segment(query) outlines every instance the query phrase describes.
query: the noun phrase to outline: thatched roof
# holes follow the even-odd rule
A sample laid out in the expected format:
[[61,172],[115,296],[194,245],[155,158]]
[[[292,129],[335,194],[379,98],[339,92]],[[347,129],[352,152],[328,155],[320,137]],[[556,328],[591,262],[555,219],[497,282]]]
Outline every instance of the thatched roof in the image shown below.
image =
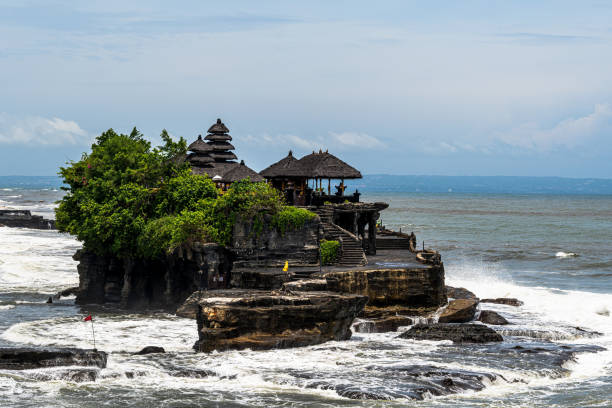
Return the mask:
[[210,157],[214,158],[216,162],[217,161],[222,160],[222,161],[233,160],[237,160],[237,157],[233,152],[229,151],[216,151],[210,153]]
[[222,181],[231,183],[249,178],[251,182],[260,182],[265,180],[261,175],[256,172],[245,165],[244,161],[239,162],[241,163],[235,165],[235,166],[222,176]]
[[314,152],[298,160],[293,157],[291,153],[285,158],[263,170],[261,173],[265,178],[286,177],[323,178],[338,179],[351,179],[362,178],[361,172],[346,163],[330,153],[319,151],[318,153]]
[[209,142],[208,145],[211,146],[213,150],[218,151],[225,151],[234,150],[235,148],[231,143],[225,142],[220,142],[214,141],[216,142]]
[[198,154],[192,154],[194,153],[187,155],[187,160],[191,165],[196,166],[206,165],[214,162],[214,159],[208,155]]
[[273,164],[260,172],[261,175],[267,178],[284,177],[288,177],[292,176],[296,169],[294,164],[299,161],[293,155],[291,149],[287,156],[279,161]]
[[201,135],[198,135],[198,139],[192,143],[188,146],[188,150],[194,152],[209,152],[213,150],[213,147],[208,144],[203,140]]
[[232,162],[220,163],[213,163],[208,167],[192,167],[192,173],[199,175],[207,175],[211,178],[218,176],[220,177],[219,181],[229,183],[249,178],[253,182],[257,182],[264,181],[264,178],[247,166],[246,166],[242,160],[241,163]]
[[229,130],[224,124],[221,120],[222,119],[218,118],[216,123],[211,126],[208,130],[208,133],[215,133],[220,134],[227,133],[230,131]]
[[205,140],[212,141],[220,141],[222,142],[227,141],[231,141],[232,139],[232,137],[228,134],[208,134],[205,138]]

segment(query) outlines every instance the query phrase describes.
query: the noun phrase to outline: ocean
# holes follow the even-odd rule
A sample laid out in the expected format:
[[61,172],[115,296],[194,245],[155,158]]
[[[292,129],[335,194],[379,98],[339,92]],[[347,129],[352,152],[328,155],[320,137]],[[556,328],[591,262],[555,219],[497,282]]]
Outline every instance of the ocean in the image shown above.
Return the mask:
[[[90,328],[81,318],[94,310],[98,348],[110,352],[108,366],[95,382],[72,383],[62,379],[61,370],[0,371],[0,405],[4,407],[195,406],[244,407],[405,407],[477,407],[500,406],[558,407],[610,407],[612,401],[612,195],[548,194],[506,194],[479,192],[377,192],[364,189],[362,201],[387,201],[391,206],[382,213],[382,223],[392,229],[415,232],[420,245],[440,250],[445,266],[447,284],[467,288],[481,298],[516,297],[525,303],[520,307],[481,303],[481,308],[499,312],[513,324],[495,327],[504,337],[503,344],[455,345],[451,343],[397,339],[398,333],[354,333],[351,340],[295,349],[197,354],[190,349],[197,337],[195,321],[158,311],[146,313],[121,313],[106,308],[80,309],[70,297],[48,305],[45,300],[62,289],[79,284],[75,261],[70,257],[81,245],[73,237],[55,232],[0,227],[0,347],[37,346],[69,346],[90,348]],[[446,396],[425,395],[423,400],[414,400],[414,382],[407,373],[416,366],[481,373],[483,387]],[[8,183],[0,187],[0,206],[30,209],[36,214],[52,217],[55,203],[64,193],[50,180],[31,185]],[[354,400],[340,396],[338,389],[350,389],[387,397],[391,400]],[[165,347],[167,354],[136,356],[130,354],[150,344]],[[179,374],[191,370],[209,370],[212,374],[199,378]]]

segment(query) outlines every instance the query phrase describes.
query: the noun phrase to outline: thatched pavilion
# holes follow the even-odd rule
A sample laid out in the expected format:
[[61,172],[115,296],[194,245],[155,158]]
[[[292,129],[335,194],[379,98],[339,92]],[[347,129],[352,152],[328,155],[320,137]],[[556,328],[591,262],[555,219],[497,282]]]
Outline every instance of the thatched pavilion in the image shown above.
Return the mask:
[[203,139],[200,134],[197,140],[190,144],[188,148],[189,152],[186,160],[191,164],[193,174],[207,175],[215,181],[219,187],[226,189],[231,183],[248,178],[254,182],[264,181],[264,178],[256,172],[245,165],[244,160],[237,164],[237,157],[233,151],[236,148],[229,142],[233,139],[229,134],[229,130],[221,120],[217,119],[216,123],[209,128],[207,136]]
[[[359,202],[359,192],[349,196],[344,196],[345,189],[344,180],[362,178],[361,172],[354,168],[327,151],[318,150],[297,160],[290,150],[286,157],[268,167],[259,173],[271,182],[275,188],[283,191],[289,203],[300,205],[319,205],[325,202],[335,203],[350,202]],[[340,184],[335,186],[335,190],[332,195],[331,180],[339,180]],[[327,180],[327,187],[323,181]]]

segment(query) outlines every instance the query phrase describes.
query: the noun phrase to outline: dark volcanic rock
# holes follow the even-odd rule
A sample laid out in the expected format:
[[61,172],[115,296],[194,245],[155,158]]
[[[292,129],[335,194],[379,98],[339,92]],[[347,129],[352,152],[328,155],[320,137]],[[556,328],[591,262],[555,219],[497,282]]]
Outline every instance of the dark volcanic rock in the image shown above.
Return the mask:
[[303,279],[298,281],[287,282],[282,285],[282,291],[327,291],[327,281],[324,279]]
[[470,291],[464,288],[458,288],[449,286],[445,286],[446,293],[448,298],[457,299],[478,299],[476,295]]
[[517,306],[515,307],[521,306],[525,303],[515,298],[498,298],[492,299],[488,298],[490,299],[483,299],[479,301],[482,303],[486,303],[501,304],[513,306]]
[[0,369],[22,370],[47,367],[68,366],[96,366],[100,368],[106,368],[107,354],[103,351],[63,348],[59,349],[51,348],[42,349],[26,348],[0,348]]
[[431,340],[435,341],[450,340],[456,343],[475,343],[498,342],[504,341],[502,336],[492,329],[482,324],[447,324],[437,323],[439,324],[423,325],[419,324],[412,327],[407,331],[398,336],[398,338],[414,339],[419,340]]
[[413,320],[411,318],[403,316],[390,316],[382,319],[362,321],[358,323],[353,326],[356,332],[361,333],[379,333],[395,331],[400,327],[405,326],[409,326],[413,324]]
[[354,270],[339,272],[330,272],[325,275],[329,290],[338,292],[359,294],[369,296],[368,306],[384,307],[400,305],[406,307],[438,307],[444,305],[447,301],[444,283],[444,268],[442,264],[433,266],[399,269],[388,269]]
[[138,352],[133,354],[139,355],[143,355],[157,353],[165,353],[165,349],[163,347],[155,346],[146,346]]
[[209,352],[215,350],[242,349],[264,349],[297,347],[323,343],[332,340],[348,340],[351,336],[350,327],[355,317],[363,308],[367,300],[366,296],[354,295],[345,295],[327,292],[304,292],[288,295],[276,292],[240,290],[222,290],[209,292],[194,296],[200,299],[197,319],[199,339],[195,347],[198,351]]
[[481,312],[478,320],[482,322],[487,324],[498,325],[506,325],[510,323],[504,318],[504,317],[493,311],[487,310],[486,310],[481,311]]
[[264,269],[250,268],[245,269],[241,268],[233,268],[231,275],[231,287],[243,289],[276,290],[281,289],[282,286],[293,278],[294,274],[291,272],[283,272],[282,270],[283,266],[277,266],[279,267],[268,270]]
[[46,219],[41,216],[31,214],[29,210],[0,209],[0,226],[37,229],[55,229],[55,221]]
[[57,293],[56,298],[57,299],[59,299],[63,297],[67,297],[73,295],[77,295],[79,290],[79,286],[75,287],[68,288]]
[[441,323],[463,323],[468,322],[474,319],[478,303],[478,299],[457,299],[449,302],[448,306],[443,311],[438,320]]

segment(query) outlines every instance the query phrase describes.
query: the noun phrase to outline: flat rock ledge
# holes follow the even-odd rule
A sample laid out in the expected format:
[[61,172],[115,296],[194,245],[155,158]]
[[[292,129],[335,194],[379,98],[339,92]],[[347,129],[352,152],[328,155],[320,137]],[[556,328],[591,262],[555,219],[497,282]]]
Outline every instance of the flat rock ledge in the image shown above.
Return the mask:
[[107,353],[101,351],[70,348],[47,348],[43,349],[27,348],[0,348],[0,369],[9,370],[23,370],[50,367],[73,366],[79,366],[105,368],[107,361]]
[[367,301],[367,296],[324,292],[295,292],[288,294],[276,292],[238,289],[195,293],[192,298],[197,298],[197,321],[199,338],[194,347],[198,351],[205,352],[247,349],[258,350],[307,346],[334,340],[348,340],[352,335],[350,327],[357,314],[362,310]]
[[484,299],[480,300],[481,303],[485,303],[500,304],[518,307],[523,305],[525,303],[515,298],[486,298],[488,299]]
[[435,324],[429,324],[425,325],[419,324],[412,327],[407,331],[399,335],[398,338],[421,340],[428,340],[435,341],[450,340],[456,343],[478,343],[499,342],[503,341],[502,336],[494,330],[482,324],[450,324],[439,323]]

